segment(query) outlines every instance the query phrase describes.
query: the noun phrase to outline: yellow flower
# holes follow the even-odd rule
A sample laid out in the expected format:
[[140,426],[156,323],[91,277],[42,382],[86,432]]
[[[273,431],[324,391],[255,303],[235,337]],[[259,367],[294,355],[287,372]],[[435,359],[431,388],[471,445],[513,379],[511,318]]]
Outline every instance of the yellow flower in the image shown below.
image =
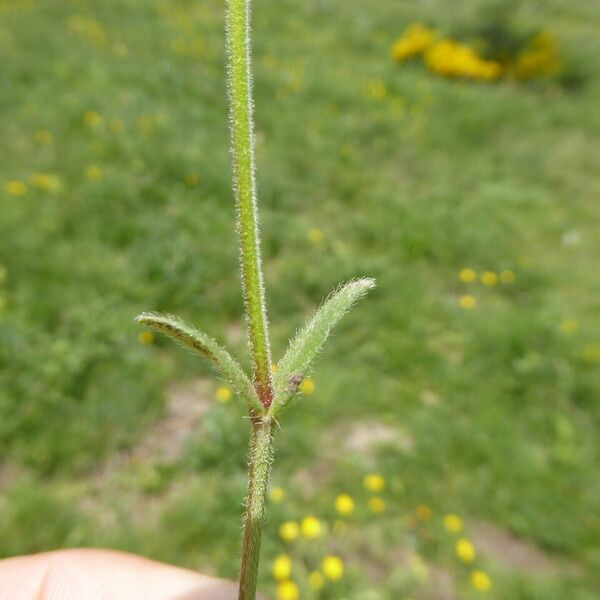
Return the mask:
[[551,33],[547,32],[541,32],[532,38],[522,53],[517,57],[514,67],[514,71],[518,79],[525,80],[529,80],[538,77],[546,77],[555,75],[560,72],[562,66],[559,54],[559,46],[557,41]]
[[308,579],[309,587],[313,590],[320,590],[324,585],[324,578],[322,574],[318,571],[310,572]]
[[138,334],[138,338],[139,342],[143,344],[148,345],[152,344],[154,342],[155,336],[153,332],[149,331],[143,331]]
[[584,348],[582,354],[583,359],[588,362],[593,363],[600,363],[600,343],[588,343]]
[[120,133],[124,128],[124,124],[122,120],[117,118],[110,120],[110,130],[114,133]]
[[310,228],[307,235],[309,241],[314,244],[320,243],[323,239],[323,233],[321,229],[317,228]]
[[300,532],[300,528],[297,522],[293,521],[287,521],[282,524],[279,529],[279,534],[282,540],[288,542],[296,540],[299,536]]
[[9,195],[16,196],[22,196],[26,194],[28,190],[28,186],[24,182],[17,180],[12,180],[5,183],[5,190]]
[[443,521],[444,526],[448,532],[453,533],[459,533],[463,528],[463,521],[458,515],[454,514],[448,514],[444,516]]
[[278,555],[273,563],[272,569],[272,573],[274,578],[279,581],[283,581],[289,579],[291,575],[292,571],[292,562],[289,556],[284,554]]
[[192,188],[197,186],[199,183],[200,179],[199,175],[195,174],[189,174],[185,176],[185,183],[188,187]]
[[280,487],[273,487],[270,491],[269,496],[272,502],[276,503],[280,503],[284,501],[286,497],[286,493],[284,489]]
[[30,182],[32,186],[42,190],[53,192],[59,189],[61,185],[61,182],[59,177],[55,175],[43,173],[34,173],[30,178]]
[[383,81],[379,80],[373,80],[368,83],[368,88],[370,96],[374,99],[380,101],[384,100],[388,95],[388,91]]
[[567,335],[573,334],[573,333],[577,332],[579,328],[579,324],[576,320],[572,319],[566,319],[561,322],[560,327],[561,332]]
[[455,549],[456,554],[461,561],[465,563],[472,563],[475,559],[476,553],[475,548],[470,540],[466,538],[461,538],[456,542]]
[[470,283],[476,280],[477,276],[476,271],[468,267],[464,267],[459,273],[459,279],[464,283]]
[[485,60],[478,56],[475,50],[467,45],[461,44],[454,40],[441,40],[429,48],[425,54],[425,62],[428,68],[437,74],[448,77],[482,80],[493,80],[499,78],[502,74],[502,67],[498,62]]
[[459,299],[459,305],[462,309],[467,310],[473,310],[476,306],[477,302],[474,296],[466,294],[468,295],[462,295]]
[[471,573],[470,580],[473,587],[477,590],[482,592],[486,592],[490,590],[492,586],[491,580],[488,574],[481,570],[476,570]]
[[344,563],[342,559],[337,556],[329,555],[324,557],[321,565],[324,576],[332,581],[336,581],[342,578],[344,574]]
[[514,283],[516,279],[516,276],[514,272],[509,270],[502,270],[499,276],[501,282],[505,284],[507,284]]
[[91,165],[86,168],[85,174],[87,179],[91,181],[98,181],[102,179],[104,175],[102,168],[97,165]]
[[335,500],[335,507],[336,511],[342,515],[347,515],[351,514],[354,510],[355,506],[354,501],[350,495],[344,493],[337,496]]
[[94,128],[100,126],[103,120],[102,116],[98,112],[94,111],[87,111],[84,115],[84,121],[87,126]]
[[386,504],[384,499],[379,496],[374,496],[368,499],[368,503],[369,509],[375,514],[380,514],[386,511]]
[[35,132],[34,137],[35,141],[42,143],[52,143],[53,139],[53,134],[49,131],[44,129],[40,129]]
[[420,23],[417,23],[410,26],[404,33],[402,37],[397,40],[393,45],[391,51],[392,58],[398,62],[402,62],[421,54],[431,46],[435,40],[436,36],[436,32],[430,28]]
[[481,276],[481,281],[487,286],[493,286],[497,285],[498,281],[498,275],[495,273],[491,271],[484,271]]
[[218,401],[222,403],[226,403],[230,401],[233,395],[232,391],[229,387],[221,386],[216,389],[215,396]]
[[300,386],[300,391],[305,394],[311,394],[314,392],[315,388],[315,384],[314,380],[309,377],[306,377],[302,382]]
[[432,518],[433,514],[432,510],[429,506],[425,505],[419,505],[416,509],[416,514],[418,519],[422,521],[428,521]]
[[317,538],[321,536],[323,532],[323,525],[321,521],[315,517],[310,515],[303,518],[301,524],[301,529],[303,537],[309,539],[313,539]]
[[363,480],[363,485],[368,491],[377,493],[383,491],[386,486],[386,482],[384,478],[379,474],[375,473],[371,473],[366,475]]
[[299,588],[294,582],[290,581],[283,581],[278,585],[277,592],[277,600],[298,600],[300,596]]

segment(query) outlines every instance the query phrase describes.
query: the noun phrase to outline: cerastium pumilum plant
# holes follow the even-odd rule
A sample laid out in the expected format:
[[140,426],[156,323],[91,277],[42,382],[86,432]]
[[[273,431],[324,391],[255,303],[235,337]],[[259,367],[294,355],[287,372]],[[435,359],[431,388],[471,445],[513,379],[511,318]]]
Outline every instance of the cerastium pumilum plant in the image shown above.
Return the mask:
[[137,318],[138,322],[162,332],[206,359],[247,405],[251,426],[249,450],[248,485],[245,508],[239,593],[239,600],[254,600],[265,509],[265,498],[273,457],[273,435],[274,425],[297,392],[315,357],[323,346],[332,328],[350,308],[374,286],[373,279],[357,279],[343,285],[333,292],[319,309],[291,341],[285,354],[274,370],[272,364],[260,251],[254,163],[250,44],[250,0],[226,0],[228,79],[233,165],[233,185],[237,211],[237,227],[240,245],[241,280],[252,361],[252,375],[247,374],[230,353],[210,337],[171,315],[144,313]]

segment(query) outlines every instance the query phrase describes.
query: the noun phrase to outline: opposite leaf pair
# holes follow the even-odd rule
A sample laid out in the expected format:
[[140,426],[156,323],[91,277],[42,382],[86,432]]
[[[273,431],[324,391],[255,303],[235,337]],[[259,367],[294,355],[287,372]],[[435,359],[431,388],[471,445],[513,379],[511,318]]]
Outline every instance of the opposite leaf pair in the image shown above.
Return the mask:
[[332,329],[354,303],[361,299],[375,284],[373,279],[364,278],[349,282],[333,292],[303,328],[296,334],[278,365],[274,378],[275,398],[270,406],[264,406],[260,401],[254,386],[245,371],[229,352],[209,336],[187,325],[175,316],[152,313],[143,313],[136,318],[137,322],[166,334],[177,342],[206,358],[237,394],[246,401],[251,416],[266,416],[277,417],[297,392],[314,359],[322,348]]

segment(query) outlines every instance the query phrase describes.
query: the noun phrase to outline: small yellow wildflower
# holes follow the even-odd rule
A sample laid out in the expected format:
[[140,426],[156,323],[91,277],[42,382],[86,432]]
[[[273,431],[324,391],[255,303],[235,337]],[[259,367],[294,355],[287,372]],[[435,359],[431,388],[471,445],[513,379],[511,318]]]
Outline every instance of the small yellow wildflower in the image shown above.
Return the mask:
[[111,132],[116,133],[120,133],[124,128],[124,124],[122,120],[118,118],[115,118],[111,120],[109,125]]
[[320,243],[323,239],[323,233],[321,229],[317,228],[310,228],[307,235],[309,241],[314,244]]
[[495,273],[491,271],[484,271],[481,276],[481,280],[484,285],[489,286],[493,286],[497,285],[498,281],[498,275]]
[[502,272],[501,270],[499,277],[501,282],[505,284],[510,284],[515,282],[516,278],[516,276],[514,272],[509,270],[503,270]]
[[279,529],[279,534],[282,540],[288,542],[294,541],[299,537],[300,533],[300,528],[297,522],[293,521],[287,521],[282,524]]
[[579,324],[576,320],[572,319],[566,319],[561,322],[560,327],[561,332],[567,335],[571,335],[579,330]]
[[475,308],[477,303],[475,297],[469,294],[460,296],[459,301],[459,305],[462,309],[467,310],[471,310]]
[[381,492],[385,489],[386,485],[386,481],[382,475],[375,473],[370,473],[365,476],[363,480],[363,485],[368,491],[376,493]]
[[324,557],[321,565],[324,576],[332,581],[336,581],[342,578],[344,574],[344,563],[342,559],[337,556],[329,555]]
[[142,115],[137,119],[136,124],[139,129],[146,134],[150,134],[154,132],[155,126],[155,118],[150,115]]
[[432,509],[426,505],[419,505],[416,509],[416,515],[419,520],[424,521],[428,521],[432,519],[433,513]]
[[155,334],[151,331],[143,331],[138,334],[138,339],[140,343],[147,345],[149,345],[153,343],[155,339]]
[[454,514],[446,514],[443,519],[443,523],[446,530],[451,533],[458,533],[462,531],[463,527],[463,521],[458,515]]
[[87,111],[84,115],[84,123],[88,126],[93,128],[97,127],[101,125],[103,120],[102,116],[96,111]]
[[314,380],[309,377],[306,377],[302,382],[300,386],[300,391],[305,394],[311,394],[314,392],[315,388],[315,384]]
[[600,363],[600,343],[588,343],[584,348],[582,354],[583,359],[588,362],[593,363]]
[[460,78],[480,80],[493,80],[499,78],[502,74],[502,66],[497,62],[482,59],[473,48],[453,40],[442,40],[429,47],[425,54],[425,63],[430,70],[442,76]]
[[285,554],[278,555],[273,563],[272,569],[272,573],[274,578],[279,581],[283,581],[289,579],[291,575],[292,571],[292,562],[289,556]]
[[355,506],[353,498],[349,495],[345,493],[338,495],[335,499],[335,509],[339,514],[343,515],[347,515],[351,514],[354,510]]
[[197,187],[200,181],[200,179],[199,175],[195,174],[187,174],[185,177],[185,183],[188,187],[192,188]]
[[374,496],[368,499],[368,506],[371,511],[375,514],[380,514],[386,511],[386,503],[384,499],[379,496]]
[[284,489],[280,487],[274,487],[269,491],[269,496],[272,502],[279,503],[283,502],[286,498],[286,493]]
[[470,283],[476,280],[477,276],[476,272],[474,269],[468,267],[462,268],[459,273],[459,278],[461,282],[466,283]]
[[60,188],[61,184],[60,178],[55,175],[43,173],[34,173],[30,178],[30,182],[32,186],[42,190],[52,192],[56,191]]
[[370,96],[374,99],[380,101],[385,100],[388,95],[388,91],[383,81],[379,80],[373,80],[369,82],[368,88]]
[[233,395],[232,390],[228,387],[224,386],[220,386],[216,389],[215,396],[218,401],[222,403],[226,403],[230,401]]
[[28,190],[28,186],[23,182],[19,180],[12,180],[5,183],[5,190],[9,195],[16,196],[22,196],[26,194]]
[[85,174],[87,179],[91,181],[99,181],[103,178],[104,174],[103,169],[97,165],[91,165],[86,168]]
[[309,574],[308,580],[309,586],[311,589],[316,591],[321,589],[324,585],[324,578],[322,574],[318,571],[314,571]]
[[299,587],[292,581],[283,581],[278,585],[277,592],[277,600],[298,600],[300,596]]
[[35,141],[39,143],[44,143],[48,144],[53,142],[53,136],[51,132],[45,129],[40,129],[35,132],[34,137]]
[[470,540],[466,538],[461,538],[456,542],[455,549],[456,554],[461,561],[465,563],[471,563],[475,560],[476,554],[475,548]]
[[470,580],[473,587],[478,591],[482,592],[486,592],[490,590],[492,586],[491,579],[487,573],[481,570],[476,570],[471,573]]
[[303,518],[301,522],[301,529],[303,537],[309,539],[313,539],[317,538],[321,536],[323,532],[323,525],[321,521],[315,517],[310,515]]

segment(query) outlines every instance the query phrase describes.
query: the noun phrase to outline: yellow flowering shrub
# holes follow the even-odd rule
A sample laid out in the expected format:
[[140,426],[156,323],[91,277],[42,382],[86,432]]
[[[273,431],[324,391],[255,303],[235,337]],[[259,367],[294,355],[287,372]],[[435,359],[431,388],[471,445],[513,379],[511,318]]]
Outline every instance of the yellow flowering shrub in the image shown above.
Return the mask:
[[407,28],[403,35],[392,45],[391,53],[394,60],[402,62],[420,55],[428,49],[434,43],[437,36],[436,32],[432,29],[420,23],[416,23]]
[[481,58],[473,48],[450,39],[446,39],[435,43],[425,54],[425,63],[428,68],[435,73],[447,77],[489,81],[497,79],[502,75],[502,66],[497,62]]
[[540,32],[532,38],[525,48],[517,57],[514,66],[514,72],[517,79],[524,80],[529,80],[541,77],[550,77],[558,74],[561,69],[561,62],[559,56],[559,44],[553,35],[548,32]]

